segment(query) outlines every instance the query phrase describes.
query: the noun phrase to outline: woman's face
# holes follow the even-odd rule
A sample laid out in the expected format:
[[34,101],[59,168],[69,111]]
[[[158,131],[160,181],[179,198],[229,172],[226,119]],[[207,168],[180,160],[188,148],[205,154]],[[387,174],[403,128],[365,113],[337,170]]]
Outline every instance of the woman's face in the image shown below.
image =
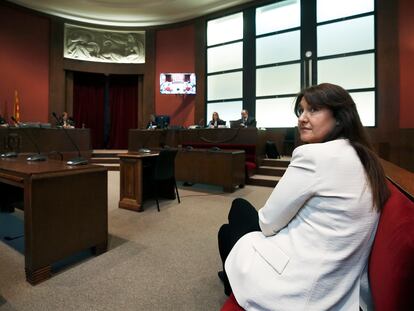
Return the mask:
[[336,120],[333,116],[332,111],[326,108],[312,108],[303,97],[300,102],[300,114],[298,118],[298,126],[301,140],[306,143],[318,143],[323,142],[325,138],[334,128],[336,124]]
[[213,116],[213,120],[218,120],[218,114],[217,113],[213,113],[212,118]]

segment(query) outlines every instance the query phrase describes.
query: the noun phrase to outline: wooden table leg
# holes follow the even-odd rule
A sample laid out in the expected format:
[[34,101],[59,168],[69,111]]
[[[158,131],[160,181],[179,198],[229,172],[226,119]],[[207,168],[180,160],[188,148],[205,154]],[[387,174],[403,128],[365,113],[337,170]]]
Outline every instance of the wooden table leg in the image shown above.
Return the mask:
[[27,268],[25,269],[26,275],[26,279],[31,285],[35,285],[48,279],[51,277],[51,265],[50,265],[34,270],[28,270]]

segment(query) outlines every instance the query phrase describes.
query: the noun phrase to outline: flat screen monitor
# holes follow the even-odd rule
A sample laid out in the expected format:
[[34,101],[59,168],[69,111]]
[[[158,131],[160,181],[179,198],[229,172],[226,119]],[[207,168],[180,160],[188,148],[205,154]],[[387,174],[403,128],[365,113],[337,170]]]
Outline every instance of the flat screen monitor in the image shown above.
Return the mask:
[[170,123],[170,117],[167,115],[157,115],[155,119],[156,125],[157,123],[157,128],[161,129],[168,128],[168,127]]
[[231,120],[230,123],[230,128],[240,128],[241,124],[240,120]]
[[196,94],[196,78],[195,73],[160,73],[160,94]]

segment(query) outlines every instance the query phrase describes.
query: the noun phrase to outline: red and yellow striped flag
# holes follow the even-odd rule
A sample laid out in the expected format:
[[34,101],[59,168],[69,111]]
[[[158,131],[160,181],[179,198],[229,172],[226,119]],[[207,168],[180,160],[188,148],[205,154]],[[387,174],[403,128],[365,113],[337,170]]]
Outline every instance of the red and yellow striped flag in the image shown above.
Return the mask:
[[19,121],[20,123],[20,102],[17,90],[15,90],[15,95],[14,112],[14,117],[18,123]]

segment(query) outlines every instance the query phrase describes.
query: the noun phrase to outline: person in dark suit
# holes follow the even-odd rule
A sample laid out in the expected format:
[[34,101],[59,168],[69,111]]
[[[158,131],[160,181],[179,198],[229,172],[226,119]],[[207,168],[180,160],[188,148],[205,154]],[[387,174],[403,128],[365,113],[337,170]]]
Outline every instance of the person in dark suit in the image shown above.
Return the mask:
[[63,112],[62,116],[59,119],[59,123],[58,125],[63,127],[66,128],[75,128],[75,124],[74,120],[70,117],[69,116],[67,112]]
[[0,126],[4,126],[6,123],[5,119],[0,115]]
[[241,119],[239,120],[241,128],[242,127],[256,127],[256,121],[253,117],[249,117],[248,112],[246,109],[243,109],[241,112]]
[[155,129],[157,128],[157,124],[155,115],[153,114],[151,114],[149,120],[149,122],[147,124],[146,129]]
[[217,128],[218,126],[222,126],[226,125],[226,121],[223,120],[219,118],[219,114],[217,112],[213,112],[212,116],[212,120],[210,121],[209,122],[208,127],[211,128]]

